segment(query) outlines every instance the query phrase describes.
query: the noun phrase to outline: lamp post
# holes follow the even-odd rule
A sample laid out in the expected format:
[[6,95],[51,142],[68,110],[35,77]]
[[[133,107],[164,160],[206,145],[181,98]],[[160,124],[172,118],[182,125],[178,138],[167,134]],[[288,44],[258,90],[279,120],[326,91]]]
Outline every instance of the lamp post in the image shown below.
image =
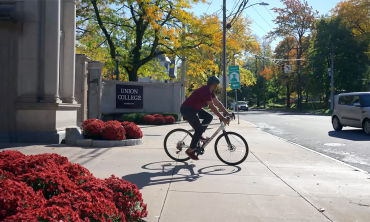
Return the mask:
[[119,53],[117,52],[116,56],[115,54],[116,66],[116,80],[119,81],[119,62],[121,57]]
[[[227,92],[226,87],[227,89],[226,78],[227,78],[226,73],[227,68],[226,67],[226,33],[227,29],[231,28],[231,24],[230,23],[226,24],[226,0],[223,0],[223,43],[222,64],[223,76],[222,80],[223,90],[223,102],[226,109],[227,107]],[[270,4],[262,2],[261,3],[257,3],[250,5],[247,7],[243,9],[243,10],[255,5],[269,6],[268,5]]]

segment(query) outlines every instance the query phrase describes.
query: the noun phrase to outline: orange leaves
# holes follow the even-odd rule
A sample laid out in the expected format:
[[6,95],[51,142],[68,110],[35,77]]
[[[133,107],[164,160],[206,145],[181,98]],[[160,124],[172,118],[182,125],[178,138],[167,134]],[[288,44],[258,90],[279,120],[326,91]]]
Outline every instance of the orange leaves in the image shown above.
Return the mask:
[[262,70],[259,74],[263,76],[266,80],[270,80],[273,76],[273,71],[266,66],[265,65],[263,72]]

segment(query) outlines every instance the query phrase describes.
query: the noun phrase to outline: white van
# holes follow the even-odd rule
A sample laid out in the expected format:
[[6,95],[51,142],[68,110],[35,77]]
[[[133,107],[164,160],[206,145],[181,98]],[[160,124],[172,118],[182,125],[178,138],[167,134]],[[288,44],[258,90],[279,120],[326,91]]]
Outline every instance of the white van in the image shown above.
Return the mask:
[[351,127],[362,128],[366,134],[370,135],[370,92],[361,92],[357,93],[349,93],[339,94],[335,99],[334,110],[332,116],[332,124],[335,131],[340,131],[344,127],[348,126]]

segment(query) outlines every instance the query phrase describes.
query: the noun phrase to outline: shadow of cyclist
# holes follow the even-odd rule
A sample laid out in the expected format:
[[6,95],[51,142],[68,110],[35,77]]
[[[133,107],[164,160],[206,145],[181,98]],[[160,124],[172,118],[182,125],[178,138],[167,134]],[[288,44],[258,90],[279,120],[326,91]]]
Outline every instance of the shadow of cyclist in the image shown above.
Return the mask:
[[155,162],[147,164],[142,166],[142,169],[147,170],[152,170],[157,172],[142,172],[123,176],[122,179],[126,180],[134,184],[136,184],[139,189],[142,189],[143,187],[152,186],[177,182],[181,182],[186,181],[191,182],[195,181],[201,177],[201,175],[228,175],[237,173],[241,171],[241,168],[238,166],[216,165],[209,166],[198,169],[197,174],[194,169],[196,165],[185,162],[181,163],[172,161],[162,161],[160,162]]
[[[140,189],[147,186],[151,186],[170,183],[184,181],[192,182],[199,178],[199,174],[194,173],[194,165],[186,163],[187,162],[182,163],[170,162],[167,161],[163,162],[150,163],[155,164],[161,163],[161,169],[154,169],[158,172],[141,172],[139,173],[126,175],[121,178],[132,183],[137,185],[136,186]],[[148,163],[141,168],[147,169],[144,167],[150,165]],[[177,164],[172,166],[172,163]]]

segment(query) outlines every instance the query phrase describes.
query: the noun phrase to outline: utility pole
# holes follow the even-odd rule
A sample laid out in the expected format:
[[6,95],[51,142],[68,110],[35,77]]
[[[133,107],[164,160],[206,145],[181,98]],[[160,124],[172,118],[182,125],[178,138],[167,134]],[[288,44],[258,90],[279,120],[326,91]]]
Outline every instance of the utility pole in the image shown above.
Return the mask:
[[227,108],[227,94],[226,87],[227,89],[226,78],[226,41],[226,0],[223,0],[223,54],[222,58],[223,70],[223,99],[224,107]]
[[[300,60],[297,61],[298,65],[298,70],[297,68],[298,72],[298,102],[299,110],[302,111],[302,102],[301,87],[301,75],[300,64]],[[298,49],[297,50],[298,52]]]
[[[263,96],[264,110],[266,107],[266,103],[265,88],[265,79],[264,75],[262,75],[263,81]],[[262,72],[264,71],[265,65],[265,50],[264,48],[263,61],[262,68]]]
[[332,41],[331,48],[331,52],[332,50],[331,55],[331,101],[330,110],[333,110],[334,108],[334,46]]
[[[182,56],[181,73],[181,85],[182,83],[181,92],[181,102],[183,103],[185,100],[185,82],[186,68],[185,64],[186,60],[185,58],[185,54],[184,52]],[[184,28],[182,40],[184,41],[185,39],[185,24],[183,24],[183,30]]]

